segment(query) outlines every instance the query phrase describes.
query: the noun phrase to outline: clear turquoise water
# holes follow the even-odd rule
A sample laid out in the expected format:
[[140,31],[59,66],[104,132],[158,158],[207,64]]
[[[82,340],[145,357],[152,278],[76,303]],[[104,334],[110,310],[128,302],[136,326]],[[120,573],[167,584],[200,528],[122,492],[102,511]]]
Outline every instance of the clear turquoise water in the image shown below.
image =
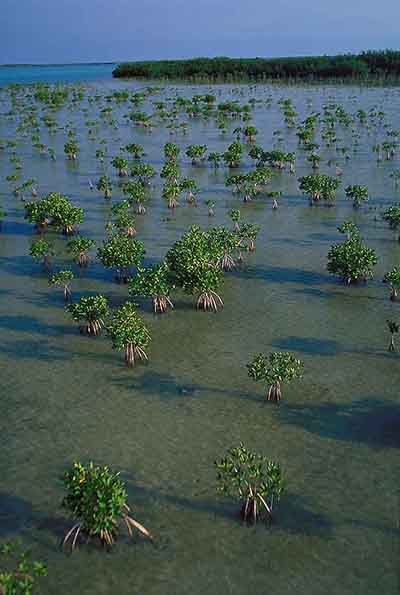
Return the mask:
[[[227,275],[222,292],[226,307],[216,315],[195,312],[190,299],[176,295],[174,311],[163,317],[153,316],[147,303],[141,309],[152,334],[149,363],[128,371],[105,337],[83,338],[64,311],[61,293],[49,289],[46,276],[27,254],[35,231],[23,220],[23,205],[12,196],[5,178],[12,170],[7,150],[0,155],[0,201],[9,213],[0,235],[0,375],[1,383],[0,540],[18,540],[50,567],[40,592],[53,595],[64,593],[140,595],[231,594],[377,595],[398,594],[399,449],[400,409],[398,394],[400,356],[387,353],[386,318],[398,318],[399,304],[392,304],[381,281],[384,272],[400,261],[400,245],[374,210],[400,199],[388,176],[400,162],[375,163],[370,149],[375,138],[362,129],[360,149],[344,167],[343,181],[335,208],[310,208],[297,189],[296,176],[277,175],[271,188],[283,190],[278,212],[265,197],[241,209],[246,220],[262,224],[256,250],[243,267]],[[60,507],[63,491],[59,476],[75,459],[94,460],[122,472],[135,516],[155,534],[155,544],[123,538],[109,555],[94,545],[80,547],[71,557],[59,549],[60,540],[71,522]],[[77,164],[68,163],[63,156],[64,131],[42,139],[57,151],[56,163],[32,151],[29,137],[18,146],[26,177],[36,177],[40,195],[54,189],[65,193],[87,213],[81,232],[101,241],[110,209],[99,194],[89,190],[88,179],[95,180],[101,172],[93,154],[99,143],[88,140],[84,122],[107,104],[104,99],[83,115],[79,106],[57,112],[58,122],[73,121],[82,148]],[[217,497],[213,461],[240,441],[282,463],[287,489],[272,527],[244,527],[237,516],[237,503]],[[224,188],[225,172],[193,167],[182,155],[183,173],[197,178],[201,188],[198,208],[182,206],[172,215],[161,198],[161,185],[157,178],[146,217],[138,218],[138,236],[146,244],[146,263],[160,260],[170,245],[191,225],[229,224],[227,209],[243,205]],[[352,112],[378,104],[394,127],[400,127],[398,90],[343,87],[240,88],[240,99],[273,97],[272,108],[256,107],[254,117],[263,147],[272,145],[273,131],[282,126],[277,99],[291,96],[301,117],[333,99]],[[339,237],[335,227],[346,218],[353,218],[379,257],[375,279],[365,286],[346,288],[326,272],[326,253]],[[278,407],[265,403],[263,388],[247,379],[245,364],[253,353],[278,349],[292,350],[305,361],[305,379],[286,388],[283,402]],[[118,131],[102,123],[98,138],[107,138],[110,157],[130,140],[144,144],[148,161],[160,169],[163,144],[172,137],[162,125],[150,134],[125,124],[126,105],[113,106]],[[98,263],[93,263],[73,284],[74,298],[89,292],[104,292],[115,307],[128,297],[126,287],[117,285]],[[182,148],[198,141],[220,151],[232,136],[221,137],[212,122],[192,121],[187,135],[176,138]],[[347,183],[368,183],[371,196],[370,206],[355,214],[342,194]],[[104,80],[86,85],[89,94],[138,85]],[[0,138],[12,136],[16,119],[0,117]],[[65,238],[57,239],[56,267],[66,265]],[[203,201],[214,196],[217,203],[215,219],[211,223]],[[214,87],[220,99],[239,95],[229,86]],[[284,131],[287,150],[297,148],[295,132]],[[199,87],[178,86],[179,94],[194,95]],[[297,176],[309,171],[309,166],[299,157]],[[176,91],[167,87],[162,97],[171,97]],[[117,188],[112,199],[121,198]]]
[[115,64],[74,64],[72,65],[27,66],[0,66],[0,85],[6,85],[20,83],[28,84],[41,82],[48,83],[59,83],[100,80],[110,80]]

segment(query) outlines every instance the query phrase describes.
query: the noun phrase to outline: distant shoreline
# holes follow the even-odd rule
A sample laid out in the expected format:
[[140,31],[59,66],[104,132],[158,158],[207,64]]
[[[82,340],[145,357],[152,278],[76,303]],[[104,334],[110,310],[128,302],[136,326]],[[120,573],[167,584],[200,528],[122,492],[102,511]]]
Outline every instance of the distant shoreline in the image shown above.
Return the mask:
[[0,64],[0,68],[10,68],[27,67],[32,68],[36,67],[40,68],[53,67],[83,66],[93,66],[116,65],[120,62],[116,61],[112,61],[110,62],[82,62],[60,63],[36,64],[23,63],[13,64]]
[[279,80],[340,80],[357,79],[361,80],[394,78],[400,80],[400,51],[394,50],[385,50],[381,51],[366,51],[359,54],[350,54],[272,58],[231,58],[222,56],[213,58],[202,57],[184,60],[139,61],[119,63],[112,74],[116,78],[139,78],[146,79],[185,80],[195,81],[200,80],[221,81],[248,80],[258,81]]

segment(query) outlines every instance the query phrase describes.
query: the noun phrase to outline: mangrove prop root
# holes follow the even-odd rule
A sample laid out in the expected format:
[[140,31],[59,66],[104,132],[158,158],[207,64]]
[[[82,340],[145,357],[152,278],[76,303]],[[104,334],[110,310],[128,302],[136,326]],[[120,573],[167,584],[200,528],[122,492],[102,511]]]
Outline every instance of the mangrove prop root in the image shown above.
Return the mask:
[[233,269],[234,267],[235,269],[236,264],[233,258],[229,253],[225,253],[221,259],[220,262],[220,267],[224,270],[228,271]]
[[173,304],[168,296],[154,296],[152,299],[153,309],[154,313],[165,313],[168,309],[169,308],[173,309]]
[[148,359],[147,355],[144,350],[140,346],[135,346],[132,342],[125,346],[125,362],[128,367],[134,367],[136,359],[144,360]]
[[280,401],[282,397],[282,395],[280,383],[275,384],[277,385],[271,385],[268,390],[267,396],[267,400],[270,401]]
[[197,309],[202,308],[205,312],[206,310],[217,312],[219,306],[222,307],[224,306],[223,302],[221,298],[217,293],[212,290],[207,291],[209,292],[205,292],[200,295],[197,301]]

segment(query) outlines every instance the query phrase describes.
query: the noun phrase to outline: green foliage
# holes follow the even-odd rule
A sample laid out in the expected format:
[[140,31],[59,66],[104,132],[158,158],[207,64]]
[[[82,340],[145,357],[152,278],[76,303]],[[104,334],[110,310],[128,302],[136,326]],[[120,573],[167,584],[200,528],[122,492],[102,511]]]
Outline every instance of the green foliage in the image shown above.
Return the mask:
[[180,152],[180,148],[174,143],[167,142],[164,146],[164,155],[166,160],[169,161],[176,162],[178,159]]
[[151,179],[156,175],[156,170],[152,165],[139,163],[132,166],[131,171],[131,176],[138,179],[140,183],[145,184],[149,184]]
[[213,151],[215,152],[210,152],[208,156],[208,161],[213,164],[214,167],[217,168],[219,167],[222,157],[221,153],[217,152]]
[[112,159],[111,163],[114,168],[117,169],[119,177],[120,176],[126,176],[128,173],[128,166],[129,164],[127,159],[121,156],[117,156]]
[[11,543],[6,543],[0,547],[0,553],[4,561],[1,565],[5,564],[9,568],[0,571],[0,593],[3,595],[30,595],[36,591],[36,583],[38,578],[47,576],[47,569],[45,565],[37,561],[31,561],[30,556],[30,552],[19,552],[17,546]]
[[[102,467],[90,462],[88,466],[76,461],[71,468],[64,473],[63,482],[67,493],[62,502],[62,506],[67,509],[73,518],[78,521],[81,529],[90,537],[98,537],[104,544],[111,545],[118,534],[118,523],[126,517],[127,507],[127,493],[118,473],[112,473],[107,466]],[[77,538],[77,534],[75,534],[75,543]]]
[[319,202],[322,199],[331,202],[335,199],[336,191],[340,184],[340,179],[324,174],[313,174],[299,178],[299,186],[301,191],[309,196],[311,201],[315,203]]
[[139,267],[136,275],[129,281],[129,293],[133,296],[141,296],[151,298],[158,296],[169,296],[172,288],[171,273],[166,263],[158,264],[145,269]]
[[364,245],[360,236],[356,235],[342,243],[333,245],[328,254],[328,261],[327,268],[330,273],[340,276],[347,284],[358,282],[360,279],[365,281],[373,276],[373,268],[377,262],[377,257],[374,250]]
[[131,154],[134,158],[139,159],[145,154],[143,146],[139,144],[135,143],[131,143],[131,144],[126,145],[125,150],[126,151]]
[[77,142],[75,141],[70,141],[64,144],[64,152],[67,156],[70,159],[74,160],[76,159],[79,152],[79,147]]
[[109,311],[108,302],[106,297],[100,294],[94,296],[82,297],[80,299],[77,303],[66,306],[66,311],[70,313],[72,317],[76,322],[80,323],[81,332],[98,335],[104,325],[104,318],[108,315]]
[[267,396],[268,400],[279,400],[281,397],[281,384],[291,382],[295,379],[301,378],[303,374],[304,365],[302,361],[298,359],[292,354],[288,352],[273,352],[267,356],[263,354],[257,354],[247,366],[249,377],[256,381],[264,381],[269,388]]
[[398,267],[394,267],[391,271],[387,272],[384,276],[384,282],[389,284],[394,287],[399,288],[400,288],[400,268]]
[[106,175],[101,175],[96,185],[97,190],[104,192],[104,197],[107,198],[111,198],[112,190],[112,186],[111,179]]
[[125,351],[125,361],[128,366],[133,366],[136,358],[143,359],[148,359],[145,351],[150,341],[150,334],[142,319],[138,314],[134,303],[130,302],[125,302],[114,314],[110,323],[107,327],[107,331],[112,341],[114,350]]
[[389,207],[383,212],[382,216],[384,220],[388,222],[391,229],[396,229],[400,227],[400,204],[394,204]]
[[134,266],[139,266],[145,253],[144,244],[138,240],[134,239],[124,235],[117,234],[104,241],[102,245],[97,252],[99,258],[106,268],[113,268],[117,269],[119,278],[125,281],[129,275],[129,269]]
[[205,158],[205,155],[207,150],[207,146],[205,145],[189,145],[186,151],[186,155],[192,160],[192,164],[195,165]]
[[26,203],[25,208],[25,218],[40,227],[50,225],[62,229],[63,233],[68,234],[72,233],[76,225],[82,223],[84,218],[84,213],[83,208],[75,207],[71,204],[69,198],[56,192],[50,192],[48,195],[39,201],[34,201]]
[[226,81],[248,79],[254,80],[287,79],[326,80],[324,79],[373,78],[391,76],[397,77],[400,73],[400,51],[394,50],[368,51],[357,54],[352,54],[328,56],[316,56],[269,58],[230,58],[226,57],[198,58],[182,60],[144,61],[120,63],[113,72],[113,76],[155,79],[221,80]]
[[241,514],[243,519],[256,522],[261,511],[266,511],[270,519],[272,515],[274,502],[278,502],[283,491],[283,481],[280,465],[269,460],[264,456],[247,449],[241,442],[238,447],[229,449],[226,456],[215,463],[218,484],[217,491],[221,494],[237,498],[242,504]]
[[64,287],[64,286],[69,284],[74,278],[74,273],[70,270],[62,270],[64,271],[59,271],[59,272],[52,275],[49,279],[49,284],[51,285]]
[[359,208],[364,202],[368,201],[368,187],[360,185],[350,185],[345,188],[345,192],[346,196],[352,199],[354,208]]
[[92,239],[87,237],[79,236],[74,239],[69,241],[66,246],[67,253],[72,254],[76,261],[79,266],[86,266],[88,263],[88,254],[89,250],[95,246],[96,242]]
[[30,249],[30,254],[33,258],[38,259],[42,259],[42,258],[50,256],[54,254],[54,249],[51,243],[44,239],[37,239],[32,242]]
[[360,236],[358,228],[356,224],[355,224],[351,221],[346,221],[337,228],[339,232],[346,235],[348,240],[352,238],[355,238]]
[[[222,301],[216,293],[222,282],[223,273],[219,265],[223,252],[220,245],[212,240],[209,233],[203,231],[197,226],[192,226],[188,232],[182,236],[167,253],[166,261],[173,275],[176,284],[189,294],[200,294],[197,303],[198,307],[216,310],[217,303],[222,306]],[[216,302],[207,302],[211,295]]]
[[223,154],[223,158],[226,164],[231,168],[235,168],[239,166],[241,161],[243,150],[243,146],[240,141],[236,140],[228,146],[227,150]]
[[168,181],[172,182],[176,182],[178,179],[180,175],[180,169],[178,165],[176,163],[172,162],[167,162],[162,168],[162,169],[160,173],[160,177],[167,180]]

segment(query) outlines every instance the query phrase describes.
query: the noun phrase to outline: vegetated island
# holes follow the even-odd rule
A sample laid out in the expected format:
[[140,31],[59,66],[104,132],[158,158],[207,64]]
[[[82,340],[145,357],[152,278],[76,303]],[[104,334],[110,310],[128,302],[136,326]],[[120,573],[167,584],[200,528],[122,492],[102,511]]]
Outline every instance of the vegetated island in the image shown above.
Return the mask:
[[394,50],[366,51],[359,54],[349,54],[330,56],[314,56],[271,58],[237,58],[221,57],[207,58],[203,57],[181,60],[139,61],[120,63],[113,72],[113,76],[118,78],[173,79],[230,81],[243,79],[263,81],[274,80],[325,80],[356,79],[366,80],[373,79],[400,79],[400,51]]

